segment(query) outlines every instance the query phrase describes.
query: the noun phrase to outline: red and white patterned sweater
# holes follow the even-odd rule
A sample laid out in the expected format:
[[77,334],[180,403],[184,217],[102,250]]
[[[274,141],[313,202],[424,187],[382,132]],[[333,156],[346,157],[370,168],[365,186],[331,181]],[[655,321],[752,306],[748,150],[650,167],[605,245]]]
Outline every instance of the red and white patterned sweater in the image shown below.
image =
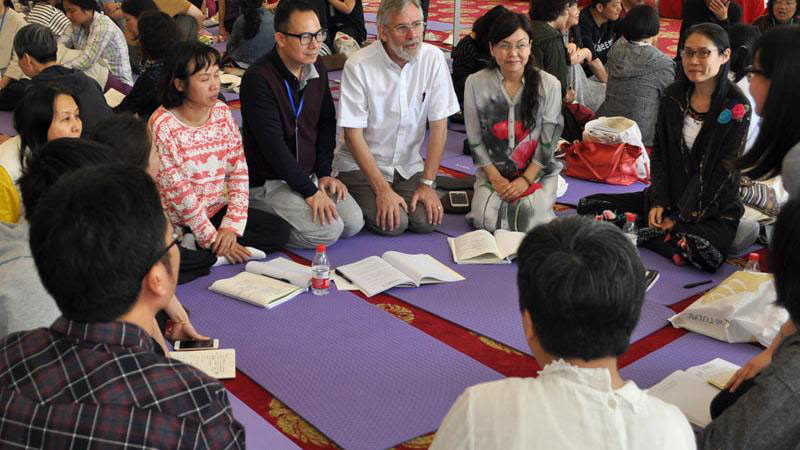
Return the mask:
[[249,196],[248,170],[243,151],[241,136],[227,105],[219,102],[213,106],[208,122],[197,128],[181,123],[172,112],[160,106],[152,115],[149,122],[153,143],[158,150],[161,166],[157,179],[160,195],[168,215],[173,224],[190,228],[200,246],[210,248],[217,236],[217,231],[209,219],[227,205],[228,209],[219,229],[231,230],[241,237],[246,225]]

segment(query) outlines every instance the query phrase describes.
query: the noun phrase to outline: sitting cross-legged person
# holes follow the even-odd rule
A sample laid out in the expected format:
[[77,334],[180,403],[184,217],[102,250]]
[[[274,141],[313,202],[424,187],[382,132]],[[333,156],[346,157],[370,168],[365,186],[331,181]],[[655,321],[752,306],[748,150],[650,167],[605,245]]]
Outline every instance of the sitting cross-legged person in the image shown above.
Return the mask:
[[[435,180],[447,138],[447,118],[460,110],[445,58],[439,49],[422,41],[425,24],[418,0],[382,0],[377,15],[379,40],[348,57],[343,70],[338,124],[343,131],[335,153],[333,168],[363,211],[367,228],[379,234],[398,235],[407,230],[422,233],[431,232],[443,219],[443,208],[435,189]],[[426,124],[431,130],[424,164],[420,152],[426,131]]]
[[519,248],[517,281],[523,326],[530,350],[542,368],[536,378],[512,378],[471,386],[455,401],[436,434],[431,449],[576,449],[609,448],[695,449],[694,435],[688,421],[678,408],[649,395],[633,382],[621,379],[616,360],[629,347],[629,340],[639,318],[645,292],[645,270],[635,249],[620,231],[610,224],[597,222],[581,217],[559,218],[535,228],[526,236]]
[[731,52],[727,32],[718,25],[705,23],[688,30],[682,61],[685,77],[666,88],[660,102],[651,157],[652,185],[642,192],[618,194],[594,194],[579,200],[578,213],[610,218],[622,226],[625,212],[636,213],[639,227],[638,243],[672,260],[677,265],[692,264],[708,272],[715,272],[723,262],[735,238],[744,209],[739,196],[739,170],[732,167],[734,160],[743,152],[752,110],[748,99],[728,78],[728,63]]
[[250,174],[250,206],[280,216],[291,225],[289,246],[312,249],[319,244],[330,245],[340,238],[353,236],[360,231],[364,223],[361,209],[341,181],[330,175],[336,136],[336,115],[324,64],[318,58],[320,45],[325,38],[324,29],[320,26],[314,6],[303,0],[280,3],[276,10],[275,21],[277,45],[266,55],[258,59],[245,73],[241,85],[244,149]]
[[177,44],[163,81],[162,104],[152,115],[149,122],[153,142],[159,153],[161,168],[157,177],[159,188],[167,213],[173,224],[186,228],[193,233],[198,247],[209,250],[233,263],[242,263],[253,255],[248,246],[266,252],[278,250],[288,242],[289,226],[282,218],[257,209],[249,208],[249,178],[239,130],[227,105],[218,100],[220,85],[220,54],[213,48],[194,40]]
[[60,448],[67,444],[82,448],[157,448],[161,449],[244,448],[244,429],[234,418],[224,386],[192,366],[165,357],[147,331],[157,313],[169,303],[175,292],[179,259],[172,227],[165,216],[155,183],[143,170],[131,166],[107,165],[81,169],[60,178],[40,199],[30,218],[30,246],[41,281],[63,314],[49,327],[11,334],[0,342],[0,440],[5,447]]

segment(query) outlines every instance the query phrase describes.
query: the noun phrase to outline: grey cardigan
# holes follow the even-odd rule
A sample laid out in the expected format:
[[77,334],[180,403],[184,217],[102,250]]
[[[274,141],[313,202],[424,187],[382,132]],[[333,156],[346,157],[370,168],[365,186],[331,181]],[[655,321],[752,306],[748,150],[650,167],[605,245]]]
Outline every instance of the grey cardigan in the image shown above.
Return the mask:
[[641,130],[643,142],[646,146],[652,146],[655,132],[655,127],[661,93],[675,79],[675,63],[659,50],[651,45],[640,45],[620,38],[609,51],[607,64],[608,80],[605,100],[597,112],[597,116],[622,116],[635,121]]
[[719,417],[706,427],[700,439],[700,448],[705,449],[730,449],[767,450],[794,449],[800,447],[800,334],[796,333],[785,338],[776,350],[771,363],[754,380],[754,385],[732,405],[727,408]]

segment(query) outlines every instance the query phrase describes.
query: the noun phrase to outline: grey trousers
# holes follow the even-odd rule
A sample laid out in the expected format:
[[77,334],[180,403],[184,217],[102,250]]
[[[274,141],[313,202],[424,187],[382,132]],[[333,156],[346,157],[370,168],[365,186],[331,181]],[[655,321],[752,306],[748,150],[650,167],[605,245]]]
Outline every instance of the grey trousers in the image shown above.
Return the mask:
[[[435,226],[428,223],[425,206],[418,202],[415,212],[404,213],[401,209],[400,220],[400,225],[391,230],[383,230],[378,226],[376,221],[377,209],[376,195],[364,174],[358,171],[342,172],[337,176],[347,187],[350,193],[355,199],[363,212],[365,224],[368,229],[378,234],[390,236],[398,235],[408,230],[419,233],[428,233],[433,231]],[[411,199],[420,182],[422,175],[421,171],[406,180],[395,171],[393,181],[390,183],[394,191],[404,199],[410,208]]]
[[[289,223],[291,229],[287,246],[297,248],[315,248],[317,244],[332,245],[341,237],[347,238],[357,234],[364,226],[363,214],[352,194],[348,193],[347,197],[336,205],[339,218],[326,225],[321,225],[318,220],[312,221],[312,210],[301,195],[292,189],[283,180],[267,180],[263,187],[250,188],[249,207],[262,210],[279,216]],[[312,176],[312,180],[317,184],[316,176]]]

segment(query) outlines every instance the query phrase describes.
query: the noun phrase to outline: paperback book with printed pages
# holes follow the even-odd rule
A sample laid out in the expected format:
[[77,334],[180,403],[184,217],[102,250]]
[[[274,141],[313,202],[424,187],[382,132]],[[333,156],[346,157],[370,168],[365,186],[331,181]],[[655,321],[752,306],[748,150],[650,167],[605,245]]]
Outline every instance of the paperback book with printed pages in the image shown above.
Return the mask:
[[226,379],[235,378],[236,370],[236,357],[234,349],[216,349],[212,350],[180,351],[170,352],[168,356],[173,359],[183,362],[200,370],[212,377],[218,379]]
[[460,264],[509,264],[516,256],[517,250],[525,236],[525,233],[498,229],[492,234],[485,230],[478,230],[466,233],[456,238],[447,238],[455,263]]
[[386,251],[381,257],[371,256],[356,262],[338,267],[337,271],[348,281],[355,285],[366,295],[370,297],[394,287],[418,287],[423,284],[428,284],[460,281],[466,279],[428,254],[408,254],[392,251]]
[[277,306],[289,300],[306,291],[306,287],[301,287],[270,277],[244,271],[230,278],[215,281],[209,288],[211,291],[249,303],[269,309]]
[[677,406],[694,426],[703,428],[711,422],[710,411],[710,404],[713,399],[727,383],[740,367],[721,358],[717,358],[704,364],[673,372],[663,380],[649,389],[648,393],[666,402]]

